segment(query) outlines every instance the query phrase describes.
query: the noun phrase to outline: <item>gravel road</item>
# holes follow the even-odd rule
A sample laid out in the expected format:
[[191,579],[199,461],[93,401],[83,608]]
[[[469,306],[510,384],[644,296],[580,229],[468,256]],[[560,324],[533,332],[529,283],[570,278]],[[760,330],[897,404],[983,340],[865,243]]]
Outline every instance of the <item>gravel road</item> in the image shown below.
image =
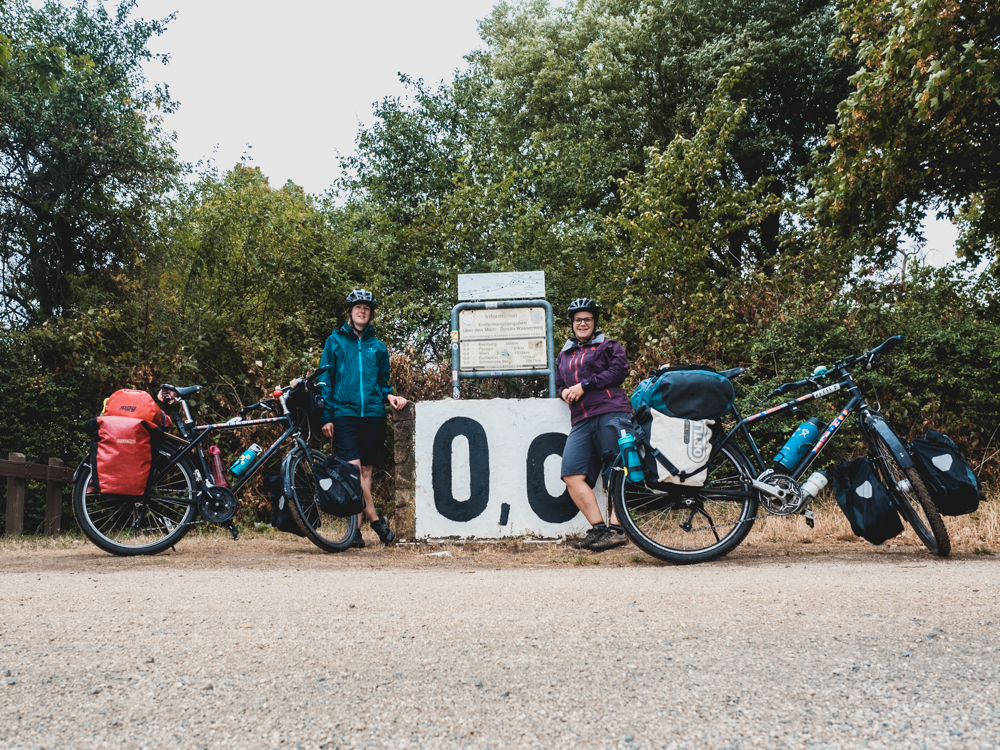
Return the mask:
[[301,566],[277,558],[269,568],[149,566],[73,566],[71,557],[40,573],[8,568],[0,578],[0,748],[297,748],[333,747],[507,748],[882,748],[996,748],[1000,743],[1000,615],[997,611],[1000,565],[991,559],[935,561],[924,554],[888,557],[724,561],[696,567],[464,567],[460,559],[403,567]]

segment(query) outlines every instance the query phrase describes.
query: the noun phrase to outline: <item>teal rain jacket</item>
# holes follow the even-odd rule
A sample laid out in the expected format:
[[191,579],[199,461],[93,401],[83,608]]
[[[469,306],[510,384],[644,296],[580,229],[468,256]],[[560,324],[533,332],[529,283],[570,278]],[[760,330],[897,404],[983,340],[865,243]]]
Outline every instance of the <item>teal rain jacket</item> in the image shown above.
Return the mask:
[[332,422],[335,417],[352,416],[359,417],[384,416],[387,397],[392,391],[389,381],[390,371],[388,350],[384,343],[375,337],[374,327],[370,324],[359,339],[348,321],[330,335],[325,344],[320,366],[331,366],[330,370],[318,378],[324,401],[323,424]]

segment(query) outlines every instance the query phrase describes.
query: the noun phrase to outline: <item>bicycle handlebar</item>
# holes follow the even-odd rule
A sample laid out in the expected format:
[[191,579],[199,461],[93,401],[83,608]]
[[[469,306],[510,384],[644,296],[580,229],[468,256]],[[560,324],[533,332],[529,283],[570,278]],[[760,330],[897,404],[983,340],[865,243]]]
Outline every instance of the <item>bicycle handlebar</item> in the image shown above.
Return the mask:
[[306,378],[307,381],[312,381],[316,379],[320,375],[324,374],[330,370],[331,366],[327,365],[319,368]]
[[870,360],[881,353],[889,351],[903,341],[903,335],[896,335],[888,338],[879,345],[859,355],[852,356],[836,362],[832,367],[839,368],[849,366],[866,359]]
[[806,386],[811,384],[816,385],[818,380],[828,377],[831,373],[836,374],[839,370],[868,359],[868,369],[870,369],[872,360],[880,354],[887,352],[901,343],[904,339],[902,335],[893,335],[877,346],[863,353],[837,361],[829,368],[820,367],[816,369],[811,377],[797,381],[786,383],[775,388],[763,398],[762,402],[774,397]]

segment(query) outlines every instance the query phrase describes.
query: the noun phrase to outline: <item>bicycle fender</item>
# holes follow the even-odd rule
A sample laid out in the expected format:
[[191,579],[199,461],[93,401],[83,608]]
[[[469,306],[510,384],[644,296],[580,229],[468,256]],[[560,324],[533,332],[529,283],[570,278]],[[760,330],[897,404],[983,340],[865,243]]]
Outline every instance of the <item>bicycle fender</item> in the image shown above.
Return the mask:
[[289,451],[285,456],[281,463],[280,472],[282,487],[282,493],[286,501],[291,497],[292,483],[293,479],[291,475],[291,459],[294,451]]
[[291,471],[292,456],[298,451],[309,455],[323,456],[322,452],[314,450],[310,450],[304,441],[300,438],[296,438],[297,448],[289,451],[285,456],[282,461],[280,469],[280,473],[282,484],[282,491],[286,500],[292,496],[292,491],[293,477]]
[[869,420],[869,427],[878,432],[880,436],[884,439],[887,445],[893,452],[894,456],[902,468],[910,468],[914,466],[914,462],[902,441],[898,438],[885,421],[880,417],[872,416]]
[[90,465],[88,460],[83,460],[77,467],[75,471],[72,480],[74,486],[77,481],[85,466],[89,468]]

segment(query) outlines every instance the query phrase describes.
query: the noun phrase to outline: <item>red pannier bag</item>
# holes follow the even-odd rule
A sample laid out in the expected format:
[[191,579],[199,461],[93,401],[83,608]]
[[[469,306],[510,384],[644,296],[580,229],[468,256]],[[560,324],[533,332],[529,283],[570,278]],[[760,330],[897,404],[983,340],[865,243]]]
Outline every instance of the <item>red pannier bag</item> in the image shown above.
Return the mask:
[[159,433],[158,426],[147,420],[116,416],[102,416],[88,421],[87,428],[92,437],[92,452],[95,480],[93,488],[103,494],[113,494],[133,496],[142,496],[145,492],[151,466],[154,435]]
[[129,417],[140,420],[146,420],[161,428],[168,428],[171,424],[170,417],[163,412],[149,393],[141,390],[120,389],[106,399],[102,415],[106,417]]

